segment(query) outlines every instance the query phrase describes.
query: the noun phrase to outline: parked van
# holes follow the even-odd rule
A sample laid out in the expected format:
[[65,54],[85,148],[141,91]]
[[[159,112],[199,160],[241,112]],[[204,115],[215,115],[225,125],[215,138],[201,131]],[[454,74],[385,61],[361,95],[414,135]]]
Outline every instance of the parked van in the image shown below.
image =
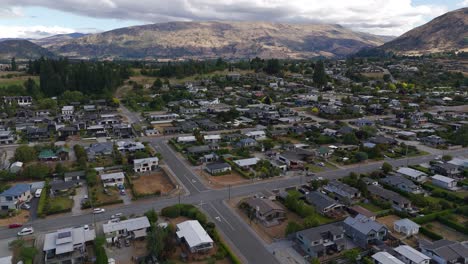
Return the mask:
[[38,198],[40,198],[42,191],[42,189],[37,189],[35,193],[35,197]]

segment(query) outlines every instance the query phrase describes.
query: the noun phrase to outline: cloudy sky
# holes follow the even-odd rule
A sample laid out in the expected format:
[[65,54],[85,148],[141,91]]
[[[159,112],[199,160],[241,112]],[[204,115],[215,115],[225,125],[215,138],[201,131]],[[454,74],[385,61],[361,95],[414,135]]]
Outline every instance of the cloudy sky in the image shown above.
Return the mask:
[[219,20],[248,21],[267,21],[301,23],[336,23],[360,31],[383,35],[399,35],[434,18],[448,11],[468,6],[468,0],[0,0],[0,38],[38,38],[57,34],[77,32],[90,33],[99,32],[128,26],[171,21],[196,21]]

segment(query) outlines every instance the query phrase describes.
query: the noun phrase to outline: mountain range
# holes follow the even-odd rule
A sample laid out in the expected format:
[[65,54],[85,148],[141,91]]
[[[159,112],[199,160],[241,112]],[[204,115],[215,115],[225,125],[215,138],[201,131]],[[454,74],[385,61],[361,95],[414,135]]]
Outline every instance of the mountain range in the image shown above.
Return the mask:
[[7,59],[13,56],[25,59],[56,55],[84,59],[161,59],[185,58],[204,59],[221,57],[231,59],[252,58],[258,56],[263,58],[302,59],[321,56],[339,58],[353,54],[362,49],[372,49],[400,54],[416,55],[436,52],[468,50],[468,8],[463,8],[445,14],[396,38],[356,32],[336,24],[295,24],[260,22],[169,22],[122,28],[95,34],[87,34],[76,33],[59,35],[35,40],[5,40],[0,42],[0,59]]
[[468,8],[462,8],[442,15],[423,25],[413,29],[393,40],[386,43],[378,48],[389,52],[393,52],[397,54],[412,55],[417,55],[450,51],[463,51],[468,52]]

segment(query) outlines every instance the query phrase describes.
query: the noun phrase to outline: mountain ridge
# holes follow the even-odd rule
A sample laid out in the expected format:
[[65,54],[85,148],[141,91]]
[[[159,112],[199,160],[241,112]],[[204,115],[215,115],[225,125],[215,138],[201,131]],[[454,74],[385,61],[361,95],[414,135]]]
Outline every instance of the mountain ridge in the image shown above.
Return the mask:
[[380,45],[384,42],[381,37],[359,32],[352,31],[339,25],[321,24],[296,24],[261,22],[243,22],[210,21],[206,22],[170,22],[128,27],[85,36],[57,43],[43,45],[58,55],[73,57],[104,58],[106,57],[139,59],[150,58],[212,58],[216,57],[235,58],[249,58],[257,56],[267,58],[275,57],[280,58],[307,58],[320,56],[329,57],[343,57],[355,52],[364,47],[372,47]]

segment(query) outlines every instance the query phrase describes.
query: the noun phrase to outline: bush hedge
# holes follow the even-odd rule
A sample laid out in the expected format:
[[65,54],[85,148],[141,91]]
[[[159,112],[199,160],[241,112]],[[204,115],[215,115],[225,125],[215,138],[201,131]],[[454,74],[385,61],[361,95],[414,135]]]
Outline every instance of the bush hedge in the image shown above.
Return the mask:
[[426,228],[421,226],[419,229],[419,232],[424,235],[434,240],[439,240],[444,238],[442,236],[438,234],[433,232],[430,230]]

